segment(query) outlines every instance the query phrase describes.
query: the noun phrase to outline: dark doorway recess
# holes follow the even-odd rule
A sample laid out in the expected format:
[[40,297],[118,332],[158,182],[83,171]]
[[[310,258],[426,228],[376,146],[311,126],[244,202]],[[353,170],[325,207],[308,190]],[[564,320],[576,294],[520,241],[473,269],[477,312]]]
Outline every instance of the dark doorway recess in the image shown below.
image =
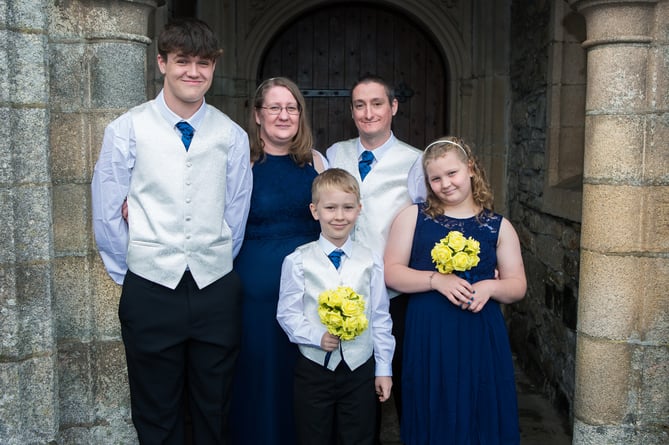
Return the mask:
[[287,25],[276,37],[267,49],[258,73],[258,82],[269,77],[284,76],[294,79],[305,95],[315,138],[315,148],[323,151],[335,141],[355,137],[357,133],[350,115],[349,88],[362,74],[373,73],[382,76],[394,86],[400,102],[399,110],[394,120],[393,131],[398,138],[421,149],[433,139],[447,133],[447,84],[445,63],[435,44],[425,31],[405,13],[376,5],[345,3],[311,10]]

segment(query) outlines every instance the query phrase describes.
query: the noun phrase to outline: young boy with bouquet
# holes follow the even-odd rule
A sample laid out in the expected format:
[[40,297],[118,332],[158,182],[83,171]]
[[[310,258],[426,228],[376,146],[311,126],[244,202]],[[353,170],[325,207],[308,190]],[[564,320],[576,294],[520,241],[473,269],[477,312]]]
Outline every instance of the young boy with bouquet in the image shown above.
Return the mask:
[[283,261],[277,320],[292,342],[298,344],[300,353],[295,369],[294,399],[298,438],[300,445],[373,444],[376,419],[376,396],[382,403],[389,398],[392,385],[391,365],[395,342],[391,333],[392,323],[388,310],[389,302],[384,281],[382,260],[366,247],[349,238],[361,209],[359,184],[356,179],[345,170],[334,168],[323,172],[313,181],[311,210],[313,217],[320,222],[321,232],[318,240],[299,247]]

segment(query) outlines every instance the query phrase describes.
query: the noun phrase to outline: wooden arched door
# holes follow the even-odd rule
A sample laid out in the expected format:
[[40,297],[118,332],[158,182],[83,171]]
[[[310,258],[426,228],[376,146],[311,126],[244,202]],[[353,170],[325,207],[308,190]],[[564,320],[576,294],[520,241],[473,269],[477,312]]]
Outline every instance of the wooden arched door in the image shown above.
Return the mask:
[[276,76],[286,76],[295,81],[307,99],[307,107],[315,138],[315,147],[323,152],[334,142],[356,136],[357,132],[350,115],[350,87],[362,74],[369,73],[380,75],[394,86],[400,102],[398,112],[394,119],[393,130],[398,138],[419,148],[447,132],[447,84],[445,64],[439,52],[427,34],[404,13],[368,4],[340,4],[310,11],[285,27],[267,49],[258,73],[258,83],[263,79]]

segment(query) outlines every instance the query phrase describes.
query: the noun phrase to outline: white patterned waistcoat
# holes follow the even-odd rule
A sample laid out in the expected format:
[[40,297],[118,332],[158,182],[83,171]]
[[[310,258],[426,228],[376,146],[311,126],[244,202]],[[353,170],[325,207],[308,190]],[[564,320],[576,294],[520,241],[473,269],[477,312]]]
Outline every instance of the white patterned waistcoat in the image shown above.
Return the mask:
[[[360,182],[362,210],[351,236],[355,240],[370,248],[380,256],[383,256],[391,224],[398,213],[405,208],[412,204],[408,189],[408,173],[415,162],[422,154],[419,150],[398,140],[373,167],[364,180],[361,179],[358,167],[358,138],[339,142],[335,159],[331,167],[337,167],[347,170]],[[388,293],[391,298],[399,294],[395,291],[388,288]]]
[[228,152],[231,146],[234,124],[226,115],[208,104],[201,127],[197,130],[187,153],[177,131],[164,118],[151,100],[131,110],[136,140],[136,159],[131,179],[128,200],[129,242],[127,260],[129,270],[149,280],[173,289],[177,286],[185,270],[189,268],[199,288],[205,287],[232,270],[232,247],[231,230],[224,219]]
[[[330,371],[335,369],[342,359],[342,350],[344,360],[351,370],[356,369],[367,361],[373,354],[373,347],[371,311],[371,303],[369,299],[371,292],[371,279],[374,267],[372,251],[354,241],[351,257],[346,259],[338,272],[316,241],[300,246],[297,250],[301,251],[305,284],[304,315],[311,323],[321,324],[318,312],[318,300],[320,293],[326,290],[335,288],[341,285],[350,287],[365,299],[365,313],[370,326],[361,334],[352,340],[340,341],[341,347],[333,351],[327,367]],[[327,352],[319,347],[307,345],[299,345],[300,352],[309,359],[323,366]]]

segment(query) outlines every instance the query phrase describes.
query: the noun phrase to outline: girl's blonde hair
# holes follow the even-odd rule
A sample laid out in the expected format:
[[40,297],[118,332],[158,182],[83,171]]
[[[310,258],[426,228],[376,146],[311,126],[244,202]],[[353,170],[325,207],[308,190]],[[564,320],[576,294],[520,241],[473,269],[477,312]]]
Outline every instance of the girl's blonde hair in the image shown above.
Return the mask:
[[306,107],[305,100],[297,85],[289,79],[284,77],[274,77],[263,81],[258,87],[254,96],[249,125],[250,158],[251,162],[262,161],[265,155],[264,150],[264,142],[260,135],[260,125],[255,121],[256,113],[261,111],[264,103],[266,93],[273,87],[283,87],[289,90],[295,99],[298,107],[300,111],[298,125],[298,130],[292,141],[290,149],[290,154],[294,161],[300,166],[307,164],[312,162],[313,156],[311,149],[313,148],[313,137],[306,113]]
[[431,189],[429,179],[427,173],[427,166],[430,162],[443,156],[447,153],[452,152],[456,153],[457,157],[470,168],[472,173],[471,182],[472,195],[475,204],[483,211],[493,212],[493,194],[488,182],[485,171],[480,165],[478,159],[474,156],[470,147],[461,138],[450,136],[437,139],[425,148],[422,159],[422,163],[427,192],[427,199],[426,214],[433,218],[444,213],[445,208],[442,203]]

